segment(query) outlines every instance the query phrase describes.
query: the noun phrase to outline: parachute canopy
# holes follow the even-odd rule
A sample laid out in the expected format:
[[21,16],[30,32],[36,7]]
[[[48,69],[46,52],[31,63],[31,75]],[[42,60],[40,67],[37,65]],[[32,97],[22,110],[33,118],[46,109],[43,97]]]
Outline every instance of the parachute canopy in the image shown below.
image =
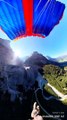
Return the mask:
[[0,27],[8,36],[11,40],[16,39],[20,37],[20,38],[24,36],[39,36],[44,37],[48,36],[50,32],[51,32],[55,25],[57,25],[62,17],[65,7],[66,6],[62,3],[55,0],[0,0]]

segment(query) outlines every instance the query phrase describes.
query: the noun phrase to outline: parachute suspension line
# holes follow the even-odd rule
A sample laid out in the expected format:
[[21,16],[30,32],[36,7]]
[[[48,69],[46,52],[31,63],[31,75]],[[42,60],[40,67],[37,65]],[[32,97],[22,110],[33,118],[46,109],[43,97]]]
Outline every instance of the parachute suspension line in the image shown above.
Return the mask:
[[49,34],[52,30],[54,27],[54,26],[58,24],[61,18],[65,8],[65,5],[64,4],[59,2],[55,0],[37,0],[39,1],[33,0],[19,0],[19,3],[18,0],[0,0],[0,17],[1,15],[0,20],[0,26],[5,33],[7,33],[8,36],[10,36],[10,39],[14,39],[23,37],[28,35],[29,36],[33,36],[31,35],[36,36],[34,35],[43,37],[49,35]]
[[[21,25],[21,22],[19,12],[18,7],[17,0],[15,0],[14,4],[12,1],[12,5],[13,3],[16,7],[16,11],[14,15],[15,18],[17,22],[16,23],[18,27],[17,30],[18,30],[18,36],[17,37],[21,35],[21,29],[18,29]],[[13,8],[13,12],[14,14],[14,10]],[[15,23],[14,22],[14,24],[15,24]]]
[[4,0],[0,0],[0,2],[3,2],[11,7],[16,10],[18,10],[16,8],[9,3]]
[[[11,34],[14,34],[15,35],[11,30],[9,35],[8,32],[9,31],[6,31],[8,27],[7,27],[5,23],[5,27],[3,24],[1,24],[2,21],[0,19],[0,25],[2,30],[6,32],[5,33],[9,36],[7,37],[11,37],[10,33]],[[5,30],[3,28],[4,26]]]
[[[3,31],[5,31],[5,33],[7,33],[8,34],[8,32],[6,32],[5,30],[7,30],[6,23],[5,26],[2,24],[2,21],[0,20],[0,26],[1,26],[1,28]],[[10,31],[10,34],[15,34],[12,31]],[[5,30],[2,27],[4,27],[5,28]],[[10,36],[9,34],[8,36]],[[3,23],[4,23],[4,22]]]
[[37,24],[45,10],[46,6],[45,4],[44,6],[40,12],[36,21],[35,20],[35,24]]
[[[13,3],[13,1],[12,2],[13,5],[11,5],[16,7],[16,10],[13,9],[12,10],[9,8],[10,10],[9,10],[11,13],[13,13],[13,17],[14,19],[12,19],[12,17],[10,15],[11,18],[14,26],[15,25],[15,27],[17,29],[17,33],[16,32],[13,33],[17,34],[16,37],[20,36],[23,31],[23,29],[21,33],[21,29],[19,29],[19,24],[20,24],[21,27],[21,20],[20,20],[20,16],[18,11],[18,5],[20,5],[17,3],[17,0],[15,0],[15,2]],[[17,25],[18,27],[16,27]],[[18,21],[16,22],[16,21]],[[18,24],[18,23],[20,23]],[[15,13],[15,14],[14,13]]]
[[[20,27],[18,25],[17,15],[16,15],[16,11],[14,15],[14,9],[11,10],[9,7],[9,11],[13,13],[13,18],[12,18],[12,16],[10,16],[12,20],[14,26],[14,24],[16,29],[17,29],[17,32],[14,31],[15,34],[17,34],[16,36],[18,37],[18,35],[20,35],[20,32],[16,26]],[[13,4],[13,2],[12,3]],[[16,10],[17,10],[17,9]],[[14,18],[14,19],[13,19]],[[16,22],[17,21],[17,22]]]
[[[9,23],[7,19],[7,22],[5,21],[5,19],[3,18],[3,16],[7,17],[5,15],[2,8],[0,8],[0,11],[2,11],[2,14],[0,14],[0,24],[2,28],[2,26],[4,27],[1,29],[6,28],[7,29],[8,28],[9,29],[10,26],[9,26],[9,24],[7,24],[7,22]],[[15,35],[12,30],[10,31],[12,33],[12,35],[14,35],[15,36]],[[2,23],[4,23],[2,24]],[[3,14],[3,15],[2,15]],[[3,20],[2,19],[3,19]]]
[[[51,17],[54,17],[54,10],[55,10],[56,2],[55,0],[51,2],[55,4],[52,6],[52,10],[51,9],[49,14],[51,14]],[[47,22],[48,21],[46,17],[46,24],[47,24]],[[53,21],[54,19],[52,19],[52,21],[53,23],[52,24],[54,24],[54,22]],[[41,31],[44,32],[44,30]],[[48,17],[49,18],[49,16]],[[43,19],[42,20],[43,21]],[[56,19],[56,18],[55,18]],[[54,26],[53,27],[54,27]],[[46,29],[46,28],[45,28]]]
[[[20,24],[20,35],[23,35],[21,34],[25,31],[21,29],[23,29],[21,16],[23,15],[20,15],[20,6],[18,3],[18,0],[16,0],[16,6],[18,10],[19,8],[19,10],[16,11],[19,13],[17,13],[19,17],[16,18],[20,20],[18,20]],[[16,14],[16,16],[17,16],[17,15]],[[22,26],[22,27],[21,28],[21,26]]]
[[[46,26],[49,16],[50,15],[52,11],[51,12],[52,8],[53,2],[52,0],[50,1],[48,2],[50,2],[47,8],[47,10],[46,8],[44,15],[47,15],[46,14],[48,9],[49,9],[49,11],[46,18],[46,20],[47,21],[44,21],[44,17],[43,15],[43,17],[41,23],[39,27],[40,28],[43,22],[43,21],[45,22],[45,27]],[[46,30],[46,27],[45,28]],[[42,30],[43,32],[43,29]]]
[[[51,3],[52,0],[48,0],[45,5],[44,5],[37,18],[35,22],[35,27],[36,25],[39,21],[44,12],[45,11],[45,15],[50,5],[49,2]],[[35,31],[36,26],[34,29]],[[46,11],[44,10],[46,9]],[[49,5],[48,6],[48,4],[49,4]]]
[[42,110],[48,115],[50,115],[42,106],[39,101],[37,97],[37,94],[38,90],[42,90],[39,88],[38,87],[35,91],[35,96],[38,103]]
[[[37,93],[39,89],[40,90],[42,91],[43,98],[44,97],[43,92],[44,91],[40,88],[37,88],[35,91],[35,97],[39,105],[44,112],[49,116],[50,116],[52,115],[48,113],[42,106],[39,101],[37,97]],[[58,118],[54,118],[54,120],[58,120]],[[59,120],[61,120],[60,117]]]
[[[45,29],[46,29],[46,27],[50,14],[52,15],[53,14],[54,6],[55,6],[54,2],[55,2],[55,0],[54,1],[51,0],[50,7],[49,7],[49,13],[47,14],[46,21],[45,21]],[[39,27],[41,26],[44,19],[44,16]],[[43,29],[42,32],[43,32]],[[53,6],[54,5],[54,6]],[[52,16],[51,16],[52,17]]]
[[35,13],[38,8],[42,0],[40,0],[37,5],[35,9]]
[[46,8],[46,10],[47,10],[49,6],[47,8],[47,6],[50,1],[51,0],[48,0],[40,12],[38,16],[38,20],[36,22],[39,20],[40,20],[40,19],[43,14]]
[[[13,22],[11,17],[10,14],[11,15],[10,12],[9,12],[10,10],[8,9],[8,7],[7,8],[5,4],[2,4],[2,6],[4,6],[4,9],[3,9],[3,7],[0,8],[1,11],[1,10],[3,15],[1,15],[1,20],[3,18],[4,24],[6,24],[6,28],[8,26],[8,28],[11,28],[12,33],[14,35],[14,37],[16,37],[16,33],[14,34],[14,33],[13,31],[12,28],[14,28],[14,26],[11,25],[11,22],[13,24]],[[7,20],[10,19],[10,22]],[[4,13],[7,12],[8,14]],[[5,22],[5,20],[7,21]],[[5,18],[7,18],[5,19]],[[8,22],[8,24],[7,23]],[[4,10],[5,9],[5,10]],[[16,28],[16,27],[15,27]],[[8,30],[9,30],[9,29]]]
[[[8,3],[9,3],[4,1],[4,0],[0,0],[1,1],[7,4],[6,4],[4,4],[7,11],[8,11],[8,16],[9,16],[11,22],[9,22],[10,28],[12,28],[12,31],[13,31],[12,33],[14,34],[14,39],[17,36],[18,37],[20,35],[20,32],[18,31],[17,27],[16,27],[17,25],[16,25],[16,22],[14,22],[16,18],[14,14],[14,10],[17,10],[17,9],[12,9],[11,13],[12,12],[12,15],[14,15],[14,21],[13,21],[13,18],[10,16],[11,14],[10,14],[10,8],[9,7],[6,7],[6,4],[12,7],[12,8],[15,8],[15,7]],[[17,29],[18,32],[18,34],[17,34],[17,32],[13,31],[13,29],[15,25],[15,28]],[[8,22],[8,19],[7,18],[8,18],[6,14],[3,15],[6,16],[6,18]],[[12,23],[14,25],[13,27],[11,27],[12,25],[10,23]],[[5,12],[5,11],[4,12]],[[19,35],[18,34],[19,34]]]

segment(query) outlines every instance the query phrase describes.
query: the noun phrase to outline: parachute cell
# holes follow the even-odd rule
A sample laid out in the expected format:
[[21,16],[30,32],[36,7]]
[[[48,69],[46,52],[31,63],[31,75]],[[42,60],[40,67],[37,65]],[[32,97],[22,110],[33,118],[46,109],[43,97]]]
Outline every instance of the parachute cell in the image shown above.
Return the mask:
[[15,39],[19,37],[28,36],[39,36],[43,37],[48,36],[50,32],[51,32],[55,25],[57,25],[62,17],[65,7],[66,6],[62,3],[55,0],[0,0],[0,26],[2,30],[6,33],[11,40]]
[[46,36],[49,35],[50,32],[57,23],[58,25],[58,23],[62,16],[65,6],[61,3],[55,0],[40,0],[40,2],[39,4],[39,0],[34,0],[34,20],[33,18],[34,22],[34,26],[33,24],[34,28],[33,26],[34,33],[37,33],[42,34]]

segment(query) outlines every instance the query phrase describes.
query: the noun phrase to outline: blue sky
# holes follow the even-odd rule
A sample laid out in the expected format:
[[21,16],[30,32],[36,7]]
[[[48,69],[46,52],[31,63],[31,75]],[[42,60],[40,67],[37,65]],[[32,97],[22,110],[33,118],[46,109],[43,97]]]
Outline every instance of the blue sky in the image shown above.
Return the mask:
[[[53,57],[57,57],[62,55],[66,55],[67,53],[67,0],[57,0],[60,1],[63,3],[65,3],[66,7],[66,9],[65,9],[63,17],[59,24],[56,26],[54,28],[48,37],[44,38],[33,37],[29,37],[23,38],[15,42],[13,41],[12,40],[10,44],[12,49],[16,52],[18,51],[20,52],[20,56],[23,57],[28,56],[34,52],[35,51],[39,51],[37,52],[44,54],[42,55]],[[8,39],[9,41],[9,39],[6,34],[1,31],[0,32],[0,38]]]

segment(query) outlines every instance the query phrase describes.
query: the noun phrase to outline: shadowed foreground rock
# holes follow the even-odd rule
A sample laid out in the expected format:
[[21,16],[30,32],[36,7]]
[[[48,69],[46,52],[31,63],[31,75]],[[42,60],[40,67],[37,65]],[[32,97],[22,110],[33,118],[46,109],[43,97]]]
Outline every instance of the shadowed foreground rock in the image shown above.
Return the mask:
[[32,106],[34,99],[32,99],[33,97],[34,91],[36,88],[37,86],[38,88],[38,83],[36,86],[36,80],[38,73],[39,72],[36,72],[31,68],[28,70],[23,67],[11,65],[4,65],[3,67],[2,65],[2,70],[0,72],[0,119],[3,120],[27,120],[31,117],[30,116],[32,110]]

